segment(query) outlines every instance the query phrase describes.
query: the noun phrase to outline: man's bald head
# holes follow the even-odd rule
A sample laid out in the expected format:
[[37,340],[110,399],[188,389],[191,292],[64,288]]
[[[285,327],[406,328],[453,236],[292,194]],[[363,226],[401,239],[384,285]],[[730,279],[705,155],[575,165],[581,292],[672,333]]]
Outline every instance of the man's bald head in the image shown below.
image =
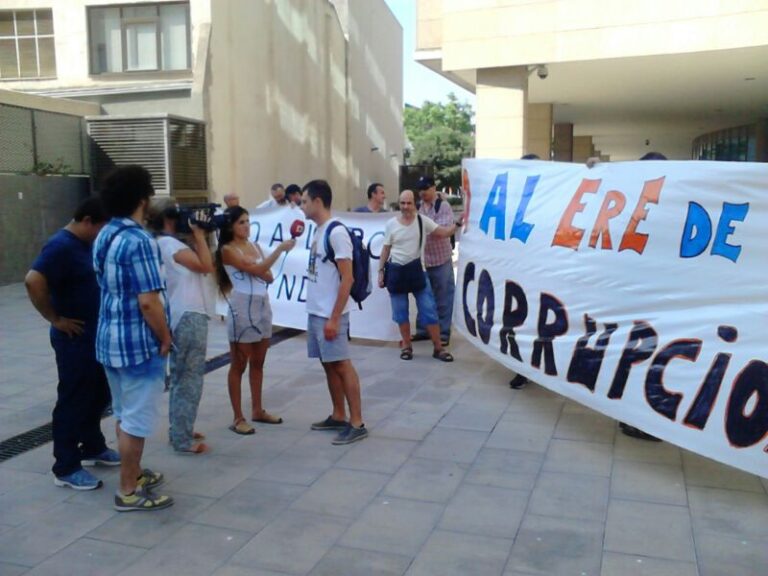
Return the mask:
[[410,200],[410,202],[415,202],[415,197],[414,192],[408,189],[402,191],[399,197],[399,199],[401,202],[405,200]]
[[410,190],[407,189],[402,191],[399,197],[399,204],[401,213],[409,215],[409,216],[415,213],[416,209],[415,200],[415,194]]

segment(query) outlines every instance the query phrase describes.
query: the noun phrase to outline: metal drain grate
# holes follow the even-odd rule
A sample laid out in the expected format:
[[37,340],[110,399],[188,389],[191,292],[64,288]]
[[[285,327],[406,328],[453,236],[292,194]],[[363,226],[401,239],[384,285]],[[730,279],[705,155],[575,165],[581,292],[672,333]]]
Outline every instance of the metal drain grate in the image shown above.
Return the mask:
[[52,423],[48,423],[36,428],[0,442],[0,462],[4,461],[50,442],[52,439]]
[[[0,463],[52,441],[52,422],[43,425],[0,442]],[[230,352],[206,359],[205,370],[206,374],[218,369],[230,363]],[[270,347],[276,345],[301,333],[301,330],[286,328],[274,333],[270,343]]]

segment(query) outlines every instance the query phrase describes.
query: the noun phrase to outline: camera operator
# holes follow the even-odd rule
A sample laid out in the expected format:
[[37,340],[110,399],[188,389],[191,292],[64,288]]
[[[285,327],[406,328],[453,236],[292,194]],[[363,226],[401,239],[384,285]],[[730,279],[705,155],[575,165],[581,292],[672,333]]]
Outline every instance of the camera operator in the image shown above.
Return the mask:
[[[209,449],[202,441],[204,435],[194,432],[194,426],[201,397],[205,368],[208,325],[204,296],[204,275],[215,271],[203,226],[208,215],[202,212],[196,213],[186,222],[181,222],[179,218],[188,218],[188,211],[179,211],[175,200],[171,197],[153,198],[149,208],[148,225],[157,238],[165,268],[173,338],[171,353],[171,370],[169,412],[169,439],[175,451],[201,454]],[[188,226],[192,233],[192,248],[177,239],[178,230]]]

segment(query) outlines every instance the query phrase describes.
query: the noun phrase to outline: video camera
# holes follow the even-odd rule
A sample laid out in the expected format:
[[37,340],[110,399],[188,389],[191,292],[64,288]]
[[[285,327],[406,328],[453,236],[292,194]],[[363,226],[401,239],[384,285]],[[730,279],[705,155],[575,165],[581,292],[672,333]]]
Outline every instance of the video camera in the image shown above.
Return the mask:
[[225,213],[220,214],[216,214],[216,210],[220,207],[220,204],[212,203],[203,203],[199,204],[191,204],[180,206],[175,209],[175,217],[177,220],[176,229],[178,233],[192,233],[190,222],[196,226],[208,232],[223,228],[229,221],[229,215]]

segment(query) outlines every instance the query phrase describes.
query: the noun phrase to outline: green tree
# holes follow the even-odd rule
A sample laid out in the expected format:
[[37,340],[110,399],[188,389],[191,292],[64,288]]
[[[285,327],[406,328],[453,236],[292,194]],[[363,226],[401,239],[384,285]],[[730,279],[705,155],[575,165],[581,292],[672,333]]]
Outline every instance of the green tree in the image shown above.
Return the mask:
[[411,164],[425,164],[434,166],[436,178],[442,186],[450,186],[455,189],[461,186],[461,162],[463,158],[474,156],[474,127],[472,122],[473,112],[470,104],[460,102],[454,93],[450,93],[446,104],[426,101],[421,108],[407,107],[404,112],[404,124],[406,135],[413,149],[408,158]]

